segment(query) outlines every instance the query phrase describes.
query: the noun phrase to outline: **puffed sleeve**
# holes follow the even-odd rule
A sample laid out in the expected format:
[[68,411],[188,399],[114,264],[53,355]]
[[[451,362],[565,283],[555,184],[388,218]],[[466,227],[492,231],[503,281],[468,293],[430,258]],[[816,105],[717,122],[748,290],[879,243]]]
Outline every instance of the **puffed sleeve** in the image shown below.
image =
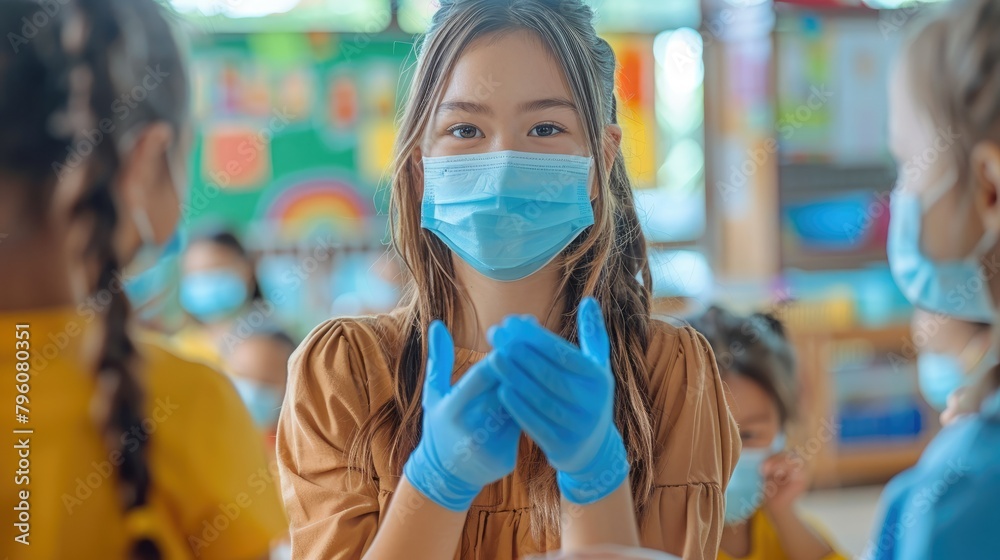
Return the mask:
[[653,413],[656,445],[654,490],[642,531],[643,545],[681,556],[687,560],[707,560],[716,558],[723,528],[725,489],[739,456],[741,446],[738,430],[727,405],[723,385],[712,350],[704,337],[689,327],[677,328],[655,321],[648,356],[650,376],[650,396]]
[[289,380],[277,434],[277,453],[282,493],[290,522],[293,558],[359,559],[375,537],[379,516],[378,485],[348,464],[348,455],[354,434],[371,413],[372,379],[387,378],[389,374],[383,360],[374,358],[379,355],[377,342],[369,330],[353,320],[333,320],[318,326],[299,347],[289,360]]

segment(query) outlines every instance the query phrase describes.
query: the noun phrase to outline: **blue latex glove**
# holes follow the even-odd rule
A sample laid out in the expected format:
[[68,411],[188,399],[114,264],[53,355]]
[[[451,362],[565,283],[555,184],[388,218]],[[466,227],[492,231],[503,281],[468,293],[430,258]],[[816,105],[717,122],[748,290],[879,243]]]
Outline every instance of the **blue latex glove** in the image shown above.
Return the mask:
[[552,466],[558,471],[557,480],[563,496],[572,503],[587,504],[600,500],[618,488],[626,480],[629,470],[627,455],[621,436],[613,420],[614,380],[610,365],[610,346],[599,305],[593,298],[585,298],[578,313],[579,348],[544,328],[533,317],[510,317],[488,334],[495,351],[488,359],[495,366],[493,373],[500,375],[499,400],[521,427],[543,450]]
[[454,347],[450,334],[443,323],[436,321],[429,328],[428,358],[422,399],[423,411],[422,438],[404,466],[404,475],[416,489],[436,503],[453,511],[466,511],[484,486],[509,474],[515,466],[520,429],[498,400],[496,376],[489,373],[490,364],[485,359],[473,366],[452,387],[451,378],[454,366]]

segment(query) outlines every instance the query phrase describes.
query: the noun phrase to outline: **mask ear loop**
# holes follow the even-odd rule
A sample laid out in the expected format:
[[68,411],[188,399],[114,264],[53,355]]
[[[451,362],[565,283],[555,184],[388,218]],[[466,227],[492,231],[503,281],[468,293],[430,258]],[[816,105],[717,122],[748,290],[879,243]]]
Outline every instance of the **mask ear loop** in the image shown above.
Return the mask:
[[994,231],[986,230],[982,237],[974,248],[971,255],[973,258],[980,259],[996,246],[997,242],[1000,241],[1000,232]]
[[940,181],[933,187],[918,195],[921,202],[921,209],[923,214],[925,214],[951,190],[956,186],[958,179],[958,172],[951,171]]
[[151,221],[147,212],[144,208],[137,208],[132,209],[131,215],[139,234],[141,240],[144,245],[155,245],[155,235]]

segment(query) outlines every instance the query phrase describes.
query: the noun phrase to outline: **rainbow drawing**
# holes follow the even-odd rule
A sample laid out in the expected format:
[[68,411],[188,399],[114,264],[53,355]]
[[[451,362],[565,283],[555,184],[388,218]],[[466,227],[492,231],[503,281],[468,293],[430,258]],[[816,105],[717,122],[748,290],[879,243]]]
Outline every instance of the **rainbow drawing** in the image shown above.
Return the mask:
[[275,195],[264,207],[263,218],[279,238],[285,241],[298,241],[321,238],[332,238],[338,241],[352,239],[364,235],[370,218],[374,211],[372,201],[362,196],[354,186],[347,182],[326,176],[316,176],[277,186],[274,190]]

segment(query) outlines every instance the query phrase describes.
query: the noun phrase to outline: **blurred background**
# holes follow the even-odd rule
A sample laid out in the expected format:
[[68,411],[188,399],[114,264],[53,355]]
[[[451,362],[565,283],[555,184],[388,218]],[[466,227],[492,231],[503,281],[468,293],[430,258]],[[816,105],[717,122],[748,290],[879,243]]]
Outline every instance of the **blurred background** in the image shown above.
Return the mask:
[[[889,196],[896,173],[886,146],[886,85],[889,66],[903,39],[903,27],[934,2],[835,0],[591,0],[600,30],[617,52],[619,106],[625,152],[650,249],[657,314],[676,318],[718,303],[738,311],[769,310],[784,319],[796,346],[804,388],[797,440],[811,462],[817,490],[805,503],[820,514],[848,551],[858,553],[867,534],[879,484],[912,463],[938,427],[935,414],[919,396],[909,326],[912,309],[892,282],[885,256]],[[266,318],[299,338],[328,317],[391,310],[400,296],[400,271],[387,245],[387,176],[397,111],[405,96],[414,43],[436,8],[434,0],[172,0],[195,32],[193,59],[196,138],[182,235],[195,239],[205,231],[231,230],[246,248],[267,307]],[[184,329],[185,319],[177,289],[144,316],[148,324],[169,333]],[[183,266],[156,269],[173,286]]]

